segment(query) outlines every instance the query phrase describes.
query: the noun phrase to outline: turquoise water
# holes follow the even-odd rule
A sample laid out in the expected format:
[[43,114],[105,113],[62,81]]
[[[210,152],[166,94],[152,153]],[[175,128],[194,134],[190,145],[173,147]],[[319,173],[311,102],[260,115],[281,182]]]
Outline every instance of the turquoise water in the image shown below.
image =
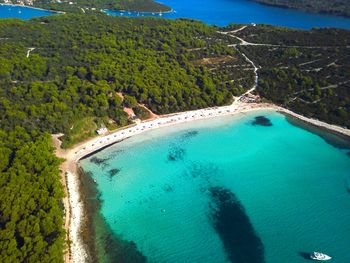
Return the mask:
[[53,15],[51,14],[56,14],[56,13],[49,11],[26,7],[14,6],[4,5],[0,5],[0,18],[17,18],[25,20],[35,17]]
[[[236,262],[301,263],[306,261],[303,254],[313,251],[322,251],[334,257],[333,262],[350,262],[350,195],[349,190],[350,166],[349,149],[336,148],[315,134],[290,124],[283,115],[270,111],[194,122],[148,132],[115,145],[81,161],[84,170],[92,173],[102,202],[100,211],[113,235],[121,240],[133,241],[141,253],[151,262]],[[263,122],[264,126],[252,124],[258,115],[264,115],[272,122]]]
[[[247,23],[268,24],[293,28],[308,29],[315,27],[332,27],[350,29],[350,19],[336,16],[308,13],[290,9],[280,8],[264,5],[248,0],[166,0],[162,0],[161,2],[172,8],[177,12],[164,14],[161,17],[170,18],[189,18],[199,20],[209,24],[221,26],[225,26],[231,23]],[[145,14],[122,12],[106,11],[109,15],[126,16],[152,16],[152,14]],[[158,16],[156,13],[154,16]]]

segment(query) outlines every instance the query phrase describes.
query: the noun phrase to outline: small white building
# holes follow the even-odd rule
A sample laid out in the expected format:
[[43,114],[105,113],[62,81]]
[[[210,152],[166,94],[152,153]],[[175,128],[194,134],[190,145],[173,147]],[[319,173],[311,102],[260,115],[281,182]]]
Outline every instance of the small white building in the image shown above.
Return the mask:
[[107,133],[108,133],[108,129],[106,127],[102,127],[100,128],[96,131],[98,135],[103,135]]

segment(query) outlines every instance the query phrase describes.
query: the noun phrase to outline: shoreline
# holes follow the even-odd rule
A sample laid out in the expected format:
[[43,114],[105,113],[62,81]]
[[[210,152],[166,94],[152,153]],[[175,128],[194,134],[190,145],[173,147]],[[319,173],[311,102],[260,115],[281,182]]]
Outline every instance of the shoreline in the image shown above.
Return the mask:
[[61,11],[54,10],[48,9],[39,8],[39,7],[25,5],[13,4],[0,3],[1,6],[5,6],[22,7],[32,9],[34,9],[42,11],[50,12],[60,14],[65,14],[65,12]]
[[228,106],[223,106],[163,115],[151,120],[144,121],[139,124],[116,131],[103,136],[98,136],[81,143],[70,149],[64,150],[60,148],[59,135],[54,135],[53,138],[56,149],[56,155],[60,158],[66,159],[61,166],[62,178],[65,182],[63,184],[65,188],[67,202],[64,202],[66,211],[65,226],[67,233],[67,240],[71,242],[68,246],[67,252],[64,258],[66,262],[84,262],[88,261],[89,255],[81,236],[82,225],[86,214],[84,210],[84,202],[81,198],[81,189],[80,180],[78,172],[80,160],[121,141],[144,132],[164,127],[172,126],[177,124],[224,116],[235,115],[253,111],[266,110],[273,110],[297,119],[303,122],[335,134],[340,135],[349,139],[350,137],[350,129],[345,128],[330,124],[314,119],[308,118],[284,108],[271,104],[263,104],[235,102]]
[[128,13],[133,14],[138,14],[153,15],[167,14],[171,13],[175,13],[177,12],[173,9],[172,9],[168,11],[153,11],[155,12],[147,11],[142,11],[126,10],[122,10],[114,9],[116,10],[110,9],[101,9],[102,12],[108,15],[108,11],[115,12],[119,12],[125,14],[125,13],[128,14]]

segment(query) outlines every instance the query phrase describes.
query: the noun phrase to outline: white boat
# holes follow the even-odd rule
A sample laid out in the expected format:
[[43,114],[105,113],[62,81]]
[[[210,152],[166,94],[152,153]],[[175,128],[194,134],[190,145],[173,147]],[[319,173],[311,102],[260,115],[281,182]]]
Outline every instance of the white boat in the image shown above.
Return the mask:
[[311,259],[321,261],[326,261],[332,259],[331,257],[325,254],[318,252],[313,252],[310,256]]

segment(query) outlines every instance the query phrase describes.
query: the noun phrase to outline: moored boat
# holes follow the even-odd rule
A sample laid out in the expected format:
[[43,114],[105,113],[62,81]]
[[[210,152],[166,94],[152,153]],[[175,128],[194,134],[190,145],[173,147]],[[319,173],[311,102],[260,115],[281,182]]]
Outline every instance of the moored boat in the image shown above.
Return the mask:
[[313,252],[310,256],[311,259],[321,261],[326,261],[331,259],[333,258],[323,253],[317,252]]

